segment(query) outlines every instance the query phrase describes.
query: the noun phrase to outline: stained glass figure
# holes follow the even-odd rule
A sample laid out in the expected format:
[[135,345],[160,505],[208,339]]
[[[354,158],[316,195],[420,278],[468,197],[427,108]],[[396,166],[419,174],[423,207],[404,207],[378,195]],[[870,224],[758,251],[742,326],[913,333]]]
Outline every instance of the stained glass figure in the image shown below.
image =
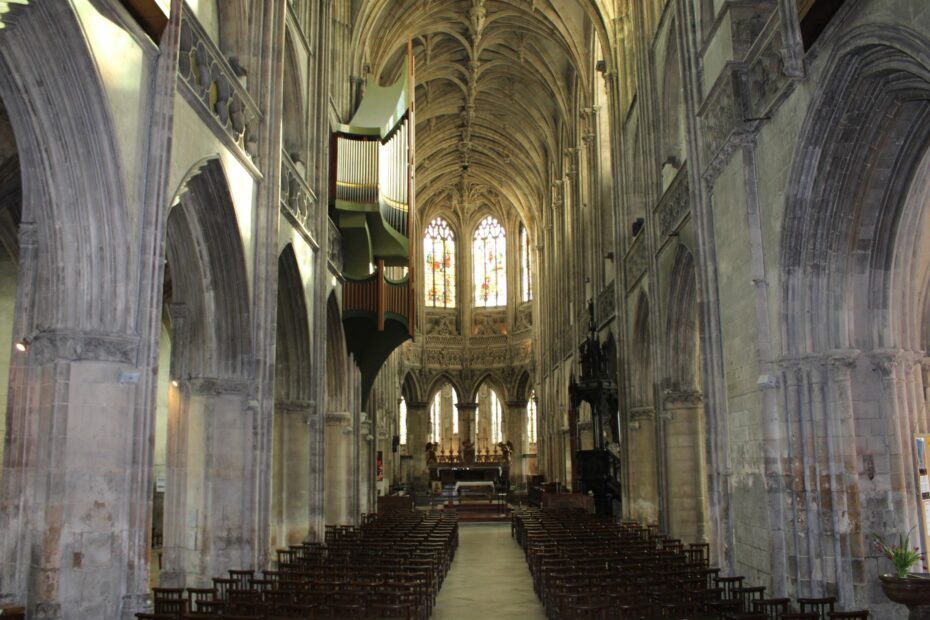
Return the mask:
[[475,289],[475,305],[479,307],[492,307],[506,305],[506,233],[496,218],[489,216],[481,221],[474,235],[473,248],[473,255],[474,259],[473,270]]
[[425,299],[427,307],[450,308],[455,307],[455,245],[454,234],[446,221],[442,218],[436,217],[427,227],[424,237],[424,255],[425,259],[424,280]]

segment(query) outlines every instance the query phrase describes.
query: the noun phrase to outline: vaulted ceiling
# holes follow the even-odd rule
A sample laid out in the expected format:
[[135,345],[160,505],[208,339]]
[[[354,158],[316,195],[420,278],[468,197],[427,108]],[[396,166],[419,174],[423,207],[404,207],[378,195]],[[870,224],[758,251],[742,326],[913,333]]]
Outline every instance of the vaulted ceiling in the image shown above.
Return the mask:
[[547,196],[551,179],[561,175],[564,150],[577,145],[573,115],[590,105],[595,62],[604,60],[609,70],[610,59],[601,53],[598,43],[610,40],[603,24],[611,22],[602,1],[586,0],[364,0],[356,13],[354,33],[356,71],[373,74],[382,84],[397,78],[405,55],[408,38],[412,38],[416,57],[417,145],[417,198],[420,212],[429,215],[438,208],[450,209],[460,221],[468,221],[470,212],[487,204],[516,208],[525,221],[535,221]]

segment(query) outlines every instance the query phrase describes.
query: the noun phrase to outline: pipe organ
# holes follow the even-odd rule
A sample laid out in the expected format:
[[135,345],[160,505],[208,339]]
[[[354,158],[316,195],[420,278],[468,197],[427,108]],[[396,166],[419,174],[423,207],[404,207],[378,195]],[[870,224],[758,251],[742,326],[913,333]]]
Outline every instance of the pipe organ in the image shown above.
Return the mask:
[[409,196],[411,159],[408,128],[409,114],[403,118],[385,139],[360,133],[337,132],[335,142],[336,173],[335,184],[335,199],[348,209],[357,204],[359,211],[367,206],[376,206],[383,220],[397,233],[408,239],[411,233],[409,229]]
[[[410,242],[415,229],[414,134],[415,123],[413,57],[408,44],[408,56],[399,81],[384,87],[369,83],[358,109],[350,122],[339,126],[332,136],[330,190],[331,216],[341,233],[343,253],[343,318],[348,347],[362,371],[362,388],[364,400],[380,367],[393,350],[414,333],[417,296],[414,292],[417,244]],[[388,276],[405,273],[399,280]]]

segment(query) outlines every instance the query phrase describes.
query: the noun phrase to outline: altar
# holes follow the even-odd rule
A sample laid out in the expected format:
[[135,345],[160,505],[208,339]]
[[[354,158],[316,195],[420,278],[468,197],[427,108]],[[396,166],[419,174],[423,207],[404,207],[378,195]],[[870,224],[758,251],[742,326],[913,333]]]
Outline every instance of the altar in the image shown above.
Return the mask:
[[496,491],[494,482],[490,481],[460,481],[455,483],[454,490],[454,495],[460,498],[464,495],[469,496],[477,495],[491,500],[495,495]]

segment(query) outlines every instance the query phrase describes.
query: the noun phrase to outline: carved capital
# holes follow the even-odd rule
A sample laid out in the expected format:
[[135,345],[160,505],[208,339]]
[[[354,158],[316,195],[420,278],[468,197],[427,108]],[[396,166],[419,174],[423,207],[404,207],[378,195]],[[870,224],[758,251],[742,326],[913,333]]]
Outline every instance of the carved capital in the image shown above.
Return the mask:
[[861,355],[861,351],[854,349],[836,349],[826,353],[824,357],[824,362],[828,369],[834,371],[845,372],[854,368],[858,360]]
[[655,409],[652,407],[634,407],[630,409],[629,416],[630,421],[653,420],[655,416]]
[[326,426],[339,426],[349,428],[352,426],[352,413],[347,411],[342,411],[340,412],[327,412],[324,417]]
[[880,372],[884,378],[892,378],[906,372],[910,371],[914,366],[922,361],[923,355],[919,353],[897,349],[876,349],[869,354],[874,369]]
[[134,365],[137,358],[139,337],[135,335],[119,334],[100,332],[81,332],[66,330],[46,330],[38,332],[33,338],[29,350],[30,359],[35,363],[41,365],[55,361],[96,361],[120,363]]
[[670,391],[664,394],[664,404],[667,409],[690,409],[703,405],[703,393],[697,390],[692,391]]
[[208,396],[233,395],[247,395],[251,392],[252,382],[246,379],[198,377],[190,379],[187,383],[192,394]]

